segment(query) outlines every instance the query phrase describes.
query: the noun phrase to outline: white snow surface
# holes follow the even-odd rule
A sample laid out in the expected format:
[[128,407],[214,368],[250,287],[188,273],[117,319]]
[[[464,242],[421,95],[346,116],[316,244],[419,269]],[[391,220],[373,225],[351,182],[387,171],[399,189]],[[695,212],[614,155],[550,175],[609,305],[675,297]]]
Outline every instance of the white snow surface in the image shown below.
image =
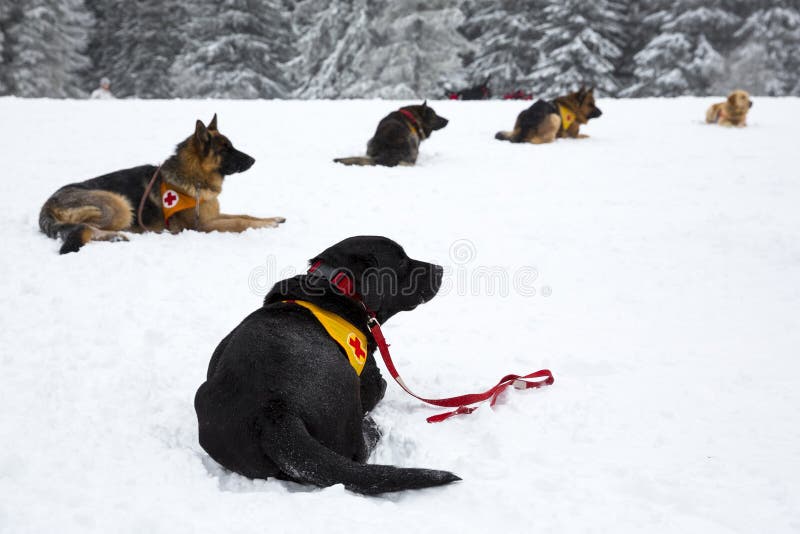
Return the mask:
[[[333,164],[331,158],[361,154],[379,119],[403,103],[379,101],[37,101],[3,98],[0,103],[3,174],[0,180],[0,295],[0,531],[9,533],[406,532],[790,533],[800,531],[800,362],[800,181],[796,121],[800,100],[756,98],[747,129],[727,129],[702,123],[705,108],[719,98],[599,100],[603,115],[582,130],[592,137],[538,146],[495,142],[494,132],[509,129],[526,102],[432,102],[451,123],[422,144],[416,168],[351,168]],[[193,399],[217,342],[259,305],[270,284],[304,270],[310,257],[347,236],[373,233],[394,238],[413,257],[445,265],[446,285],[432,302],[391,319],[384,328],[399,370],[411,388],[426,396],[447,396],[485,389],[506,373],[552,369],[556,380],[550,388],[505,393],[496,407],[431,425],[424,418],[439,411],[412,399],[390,380],[386,397],[373,414],[385,434],[370,462],[452,470],[464,481],[440,488],[366,498],[337,487],[321,489],[272,480],[250,480],[219,468],[198,445]],[[131,235],[129,243],[92,243],[76,254],[58,256],[59,243],[38,232],[41,204],[61,185],[144,163],[159,163],[192,131],[197,117],[207,122],[216,111],[221,131],[258,160],[250,171],[227,178],[220,202],[224,212],[288,217],[283,227],[232,234]],[[508,279],[507,291],[480,281]]]

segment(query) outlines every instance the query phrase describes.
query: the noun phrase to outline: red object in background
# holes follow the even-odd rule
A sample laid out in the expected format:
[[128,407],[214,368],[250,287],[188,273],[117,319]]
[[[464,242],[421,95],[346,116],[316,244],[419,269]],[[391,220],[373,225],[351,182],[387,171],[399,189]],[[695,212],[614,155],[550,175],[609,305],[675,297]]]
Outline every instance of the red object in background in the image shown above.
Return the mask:
[[522,90],[518,90],[513,92],[504,94],[503,99],[506,100],[532,100],[534,95],[530,93],[526,93]]

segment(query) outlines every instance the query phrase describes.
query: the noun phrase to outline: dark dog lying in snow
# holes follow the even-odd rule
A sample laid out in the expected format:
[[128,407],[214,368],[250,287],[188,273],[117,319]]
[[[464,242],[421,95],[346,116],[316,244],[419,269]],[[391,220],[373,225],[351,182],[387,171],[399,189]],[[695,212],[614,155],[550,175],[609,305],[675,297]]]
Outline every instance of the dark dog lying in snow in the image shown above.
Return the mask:
[[[205,383],[200,386],[195,398],[200,444],[220,465],[250,478],[274,477],[323,487],[341,483],[354,492],[370,494],[443,485],[460,479],[450,472],[365,464],[380,434],[367,414],[383,397],[386,385],[373,357],[376,344],[369,332],[367,307],[381,323],[398,312],[411,310],[434,297],[442,283],[442,267],[411,259],[398,244],[386,238],[363,236],[346,239],[313,258],[310,272],[275,284],[262,305],[222,340],[212,356]],[[391,276],[390,288],[380,286]]]
[[448,124],[448,120],[438,115],[425,101],[422,105],[405,106],[389,114],[380,121],[373,137],[367,143],[367,156],[336,158],[334,162],[350,165],[357,165],[366,166],[379,165],[392,167],[399,165],[412,166],[416,163],[420,143],[431,135],[432,131],[442,129]]

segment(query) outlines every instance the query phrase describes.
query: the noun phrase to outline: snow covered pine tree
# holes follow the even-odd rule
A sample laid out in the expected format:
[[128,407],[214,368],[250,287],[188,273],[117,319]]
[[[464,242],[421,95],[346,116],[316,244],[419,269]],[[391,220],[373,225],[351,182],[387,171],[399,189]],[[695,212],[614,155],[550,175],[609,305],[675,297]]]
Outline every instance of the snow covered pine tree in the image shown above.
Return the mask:
[[536,29],[543,35],[535,44],[542,56],[529,77],[535,93],[553,97],[573,91],[582,85],[593,86],[603,95],[614,96],[621,87],[617,77],[625,43],[625,33],[623,27],[627,13],[627,5],[623,2],[612,0],[600,0],[588,2],[583,0],[549,0],[543,11],[544,21]]
[[536,24],[546,3],[544,0],[467,0],[462,6],[466,19],[459,27],[460,32],[472,43],[473,53],[466,56],[464,67],[472,84],[479,83],[491,75],[490,86],[495,94],[519,90],[529,90],[526,77],[530,74],[539,59],[539,49],[532,45],[542,36],[536,31]]
[[[381,0],[368,2],[364,0],[323,2],[308,0],[298,5],[301,57],[291,65],[299,67],[300,80],[306,80],[298,90],[297,96],[319,98],[343,98],[369,97],[407,99],[441,95],[444,83],[449,81],[462,86],[466,81],[460,56],[470,51],[470,44],[456,29],[464,17],[460,10],[445,0],[434,0],[424,3],[414,0]],[[313,5],[323,7],[314,15],[308,16]]]
[[0,6],[0,95],[8,94],[9,90],[9,70],[6,64],[6,57],[7,55],[4,50],[6,29],[10,22],[12,7],[10,3],[2,3]]
[[280,0],[205,0],[194,4],[192,18],[182,26],[186,41],[171,70],[176,96],[191,98],[285,98],[290,91],[286,64],[293,56],[293,39],[288,11]]
[[170,67],[182,47],[183,37],[180,31],[180,22],[187,17],[186,3],[176,0],[90,0],[96,11],[106,18],[99,29],[103,37],[101,43],[95,40],[94,45],[103,49],[92,54],[100,59],[101,63],[95,63],[95,78],[91,81],[93,87],[97,82],[97,76],[102,75],[110,78],[117,97],[164,98],[173,97],[175,93],[169,74]]
[[705,95],[710,93],[715,82],[723,73],[724,59],[718,49],[723,49],[741,20],[739,16],[725,9],[723,0],[660,0],[644,4],[650,7],[643,15],[643,24],[651,26],[655,35],[634,57],[634,82],[632,86],[621,92],[621,96],[675,96],[687,94]]
[[60,98],[85,96],[86,92],[82,87],[83,74],[91,63],[85,52],[89,41],[89,32],[94,20],[82,0],[28,0],[19,7],[18,17],[9,27],[6,34],[8,41],[9,72],[8,81],[15,95],[27,97],[49,97]]
[[603,96],[661,96],[723,94],[737,86],[756,94],[800,94],[800,7],[797,0],[594,0],[429,0],[216,0],[28,0],[20,1],[0,0],[0,92],[28,96],[84,96],[104,75],[110,78],[117,96],[155,97],[282,98],[396,98],[441,97],[445,89],[463,88],[483,82],[489,75],[495,95],[515,90],[547,97],[565,93],[583,84],[594,85]]
[[774,96],[789,95],[800,96],[800,12],[796,7],[799,3],[795,0],[775,0],[770,7],[757,9],[749,15],[743,25],[735,34],[735,38],[741,41],[741,46],[734,50],[729,60],[726,79],[728,88],[741,87],[754,94],[761,94]]

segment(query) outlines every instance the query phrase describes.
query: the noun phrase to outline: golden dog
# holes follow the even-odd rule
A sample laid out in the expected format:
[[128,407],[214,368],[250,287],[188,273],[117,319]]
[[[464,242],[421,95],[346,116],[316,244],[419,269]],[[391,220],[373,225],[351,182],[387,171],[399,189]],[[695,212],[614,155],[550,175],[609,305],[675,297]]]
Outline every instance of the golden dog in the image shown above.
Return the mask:
[[729,126],[742,127],[746,126],[746,117],[749,110],[753,104],[748,92],[741,90],[735,90],[730,94],[725,102],[713,104],[708,109],[706,113],[706,122],[710,124],[716,123],[722,126]]

